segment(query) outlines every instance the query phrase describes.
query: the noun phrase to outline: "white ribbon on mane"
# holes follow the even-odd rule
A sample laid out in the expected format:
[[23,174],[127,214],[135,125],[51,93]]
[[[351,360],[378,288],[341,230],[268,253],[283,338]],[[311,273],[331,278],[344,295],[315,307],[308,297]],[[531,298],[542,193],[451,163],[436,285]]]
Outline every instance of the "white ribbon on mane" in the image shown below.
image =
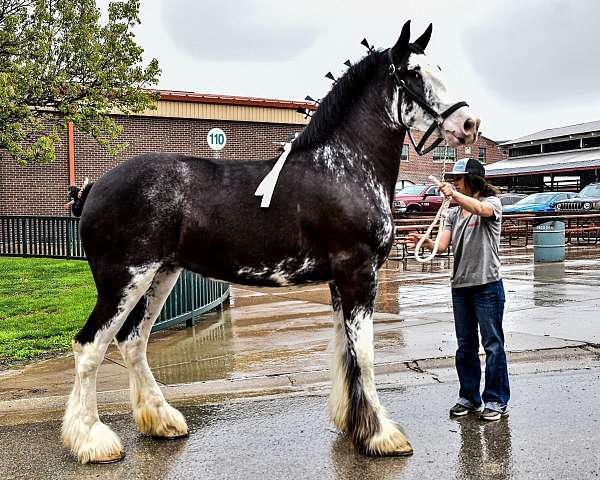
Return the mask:
[[291,143],[286,143],[283,147],[284,150],[275,164],[271,171],[267,174],[258,187],[255,192],[255,196],[262,196],[261,207],[267,209],[270,205],[271,199],[281,170],[291,150]]

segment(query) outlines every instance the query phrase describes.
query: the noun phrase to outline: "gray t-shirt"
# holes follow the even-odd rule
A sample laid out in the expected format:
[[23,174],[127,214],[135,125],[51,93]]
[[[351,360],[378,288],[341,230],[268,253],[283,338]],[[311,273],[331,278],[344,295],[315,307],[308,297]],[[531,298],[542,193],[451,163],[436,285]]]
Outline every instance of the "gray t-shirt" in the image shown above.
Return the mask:
[[496,197],[481,197],[480,201],[490,204],[494,210],[494,215],[490,217],[481,217],[474,214],[468,214],[464,216],[462,207],[455,207],[449,210],[444,226],[444,230],[452,231],[452,240],[454,259],[454,266],[451,284],[453,288],[457,288],[482,285],[501,279],[499,254],[502,208],[501,201]]

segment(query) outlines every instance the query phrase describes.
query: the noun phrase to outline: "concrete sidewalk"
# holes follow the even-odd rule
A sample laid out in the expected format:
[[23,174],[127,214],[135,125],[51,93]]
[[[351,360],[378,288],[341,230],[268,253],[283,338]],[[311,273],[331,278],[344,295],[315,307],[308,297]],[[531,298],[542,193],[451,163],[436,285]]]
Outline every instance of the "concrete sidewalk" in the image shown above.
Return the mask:
[[[158,382],[164,386],[168,398],[177,401],[202,398],[213,401],[227,398],[304,390],[327,383],[328,361],[327,347],[332,334],[332,315],[327,284],[301,288],[265,289],[233,287],[230,308],[207,316],[193,328],[161,332],[152,336],[148,351],[149,361]],[[506,344],[512,370],[521,359],[552,362],[585,360],[594,363],[598,358],[600,339],[600,250],[589,247],[569,250],[565,263],[533,265],[532,250],[520,249],[503,251],[503,271],[507,300],[505,320]],[[452,316],[449,282],[452,258],[437,259],[430,264],[422,265],[414,261],[388,262],[381,272],[375,319],[375,349],[377,374],[383,375],[406,371],[427,373],[430,369],[452,366],[456,346]],[[0,424],[15,423],[41,415],[58,414],[62,409],[73,382],[73,360],[70,354],[21,368],[0,372]],[[104,410],[122,410],[127,408],[127,372],[116,349],[111,347],[99,372],[98,381],[99,402]]]

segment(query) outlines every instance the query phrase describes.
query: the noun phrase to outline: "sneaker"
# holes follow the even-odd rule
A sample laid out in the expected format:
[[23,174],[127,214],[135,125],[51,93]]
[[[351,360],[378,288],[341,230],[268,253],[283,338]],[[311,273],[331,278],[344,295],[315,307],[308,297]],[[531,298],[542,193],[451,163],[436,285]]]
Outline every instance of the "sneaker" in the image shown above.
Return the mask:
[[473,413],[480,413],[482,410],[482,406],[476,407],[467,407],[461,404],[457,403],[450,410],[450,416],[457,417],[462,416]]
[[484,409],[480,416],[480,420],[491,421],[495,421],[501,418],[508,417],[509,413],[505,406],[502,411],[498,411],[487,408]]

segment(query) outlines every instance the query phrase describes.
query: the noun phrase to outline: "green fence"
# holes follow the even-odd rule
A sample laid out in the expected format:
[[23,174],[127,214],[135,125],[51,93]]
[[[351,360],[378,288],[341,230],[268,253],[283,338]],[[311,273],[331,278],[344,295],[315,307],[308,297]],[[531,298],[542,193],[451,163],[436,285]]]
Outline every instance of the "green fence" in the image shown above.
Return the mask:
[[161,313],[152,330],[153,332],[183,322],[190,326],[195,318],[200,315],[216,308],[223,304],[229,296],[230,290],[229,284],[208,279],[184,269],[166,301]]
[[[85,254],[82,248],[79,233],[79,218],[65,217],[14,216],[0,216],[0,256],[37,257],[71,259],[85,259]],[[183,271],[167,300],[153,329],[155,331],[183,322],[189,325],[193,322],[194,318],[223,304],[228,297],[230,289],[228,284],[208,279],[189,271]]]
[[17,216],[0,216],[0,255],[5,256],[61,258],[70,259],[81,259],[85,258],[81,245],[78,226],[79,218],[59,217]]

